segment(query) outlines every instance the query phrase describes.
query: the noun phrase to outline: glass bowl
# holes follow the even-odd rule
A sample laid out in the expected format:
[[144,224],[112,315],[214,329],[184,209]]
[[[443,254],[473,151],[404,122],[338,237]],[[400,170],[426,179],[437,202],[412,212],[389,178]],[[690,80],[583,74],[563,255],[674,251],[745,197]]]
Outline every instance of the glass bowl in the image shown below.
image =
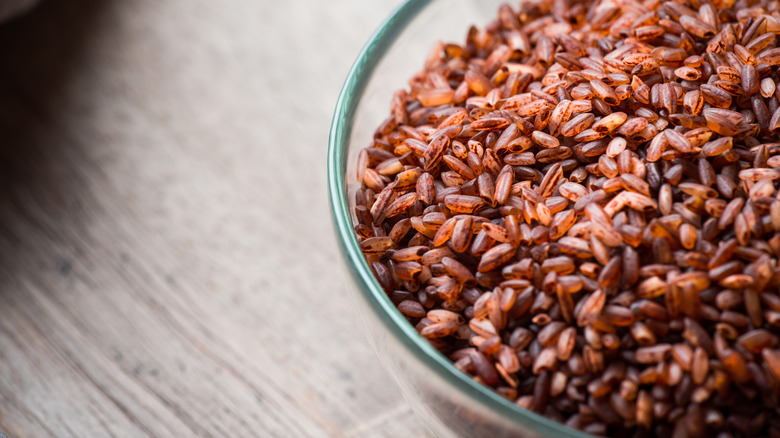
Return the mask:
[[337,103],[330,132],[328,162],[330,200],[336,229],[348,273],[347,285],[351,290],[366,332],[381,360],[414,410],[438,436],[541,437],[583,437],[590,436],[520,407],[477,382],[454,367],[451,361],[425,341],[398,311],[375,279],[360,250],[353,228],[355,220],[351,212],[358,184],[355,179],[358,152],[370,143],[374,130],[387,116],[392,95],[395,90],[406,87],[408,78],[421,69],[428,52],[437,40],[462,42],[470,25],[484,26],[496,16],[500,0],[409,0],[397,9],[379,28],[362,50],[348,75]]

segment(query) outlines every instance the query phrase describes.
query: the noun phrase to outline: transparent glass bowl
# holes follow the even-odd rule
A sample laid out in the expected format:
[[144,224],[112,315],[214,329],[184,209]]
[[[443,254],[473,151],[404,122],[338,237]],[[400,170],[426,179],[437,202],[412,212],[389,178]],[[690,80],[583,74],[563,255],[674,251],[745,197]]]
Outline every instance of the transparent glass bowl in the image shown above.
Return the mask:
[[517,406],[456,369],[449,360],[424,340],[398,311],[376,281],[360,250],[353,228],[355,221],[352,212],[355,192],[359,186],[355,180],[358,151],[370,144],[374,130],[388,116],[390,100],[394,91],[406,87],[408,79],[422,68],[426,55],[436,41],[462,42],[470,25],[484,26],[496,16],[501,0],[409,0],[397,9],[374,34],[359,55],[346,80],[337,103],[330,133],[328,163],[330,199],[335,226],[348,273],[347,286],[351,289],[365,328],[380,358],[417,414],[440,436],[499,437],[585,437],[589,436]]

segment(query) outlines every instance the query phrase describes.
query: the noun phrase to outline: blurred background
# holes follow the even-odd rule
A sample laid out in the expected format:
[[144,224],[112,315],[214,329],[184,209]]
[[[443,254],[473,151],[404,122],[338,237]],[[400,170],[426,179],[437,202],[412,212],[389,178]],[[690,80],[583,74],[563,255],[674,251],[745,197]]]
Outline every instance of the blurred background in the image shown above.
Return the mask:
[[[399,1],[192,1],[44,0],[27,12],[0,24],[0,376],[0,430],[10,437],[196,436],[207,437],[426,436],[426,432],[396,390],[362,334],[340,276],[340,258],[329,216],[325,166],[330,118],[341,86],[361,47]],[[17,12],[7,0],[0,16]]]

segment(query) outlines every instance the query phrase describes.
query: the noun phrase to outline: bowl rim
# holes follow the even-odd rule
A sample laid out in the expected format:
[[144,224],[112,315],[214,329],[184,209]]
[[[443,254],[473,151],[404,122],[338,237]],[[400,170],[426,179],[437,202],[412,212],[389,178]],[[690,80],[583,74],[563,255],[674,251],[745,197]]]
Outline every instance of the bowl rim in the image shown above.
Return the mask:
[[361,293],[382,323],[401,344],[429,368],[466,396],[495,412],[505,420],[544,434],[561,437],[589,437],[592,436],[564,425],[532,411],[521,408],[459,370],[442,354],[426,341],[400,313],[375,279],[361,251],[351,222],[347,197],[346,172],[346,152],[357,104],[383,54],[393,43],[412,20],[430,4],[433,0],[407,0],[396,8],[372,35],[361,50],[350,70],[339,95],[331,124],[327,162],[329,198],[333,222],[338,236],[339,245],[348,262],[350,274],[360,287]]

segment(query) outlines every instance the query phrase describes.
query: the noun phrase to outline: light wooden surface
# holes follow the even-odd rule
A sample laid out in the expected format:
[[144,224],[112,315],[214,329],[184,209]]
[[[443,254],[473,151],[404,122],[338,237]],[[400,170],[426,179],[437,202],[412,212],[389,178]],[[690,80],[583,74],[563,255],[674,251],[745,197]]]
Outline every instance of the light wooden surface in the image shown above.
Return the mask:
[[27,15],[0,26],[0,350],[0,428],[10,437],[197,436],[207,437],[426,436],[426,432],[408,408],[363,337],[336,265],[340,262],[329,216],[325,163],[330,116],[344,78],[359,49],[398,1],[274,1],[112,0],[46,1]]

